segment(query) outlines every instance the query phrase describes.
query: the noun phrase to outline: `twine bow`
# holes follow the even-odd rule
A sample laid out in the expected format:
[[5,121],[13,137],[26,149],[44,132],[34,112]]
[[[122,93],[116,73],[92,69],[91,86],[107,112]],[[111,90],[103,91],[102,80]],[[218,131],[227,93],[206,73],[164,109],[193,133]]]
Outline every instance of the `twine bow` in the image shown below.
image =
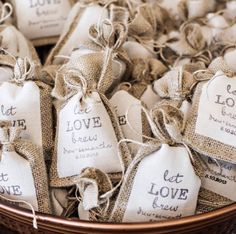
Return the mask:
[[104,51],[104,56],[103,65],[100,77],[98,82],[97,89],[103,93],[109,88],[113,80],[109,77],[112,77],[112,62],[113,58],[119,56],[121,48],[127,37],[127,29],[128,13],[126,9],[121,7],[117,7],[112,4],[111,10],[111,14],[110,19],[106,19],[97,25],[91,26],[89,32],[91,40],[101,49]]
[[35,70],[35,66],[33,62],[27,57],[23,58],[17,58],[16,61],[14,68],[13,76],[10,81],[18,84],[22,84],[24,81],[33,79],[34,77]]
[[78,107],[80,111],[82,111],[86,109],[88,111],[92,108],[93,104],[98,102],[98,100],[94,99],[92,95],[92,93],[95,89],[95,83],[93,86],[89,86],[87,80],[83,75],[80,70],[73,68],[68,68],[64,65],[58,72],[56,76],[54,90],[53,88],[52,95],[61,101],[67,101],[72,97],[77,94],[78,94]]
[[0,24],[1,24],[10,17],[13,12],[13,8],[11,4],[9,3],[5,3],[1,5],[0,12]]

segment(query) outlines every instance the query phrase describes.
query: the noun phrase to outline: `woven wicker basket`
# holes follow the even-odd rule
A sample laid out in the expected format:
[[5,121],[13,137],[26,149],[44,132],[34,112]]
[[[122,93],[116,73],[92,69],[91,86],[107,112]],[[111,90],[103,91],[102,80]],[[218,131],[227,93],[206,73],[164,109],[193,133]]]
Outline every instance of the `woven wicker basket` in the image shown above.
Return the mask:
[[120,224],[90,223],[92,222],[79,221],[76,219],[67,219],[37,213],[38,230],[33,229],[32,222],[32,213],[29,211],[24,209],[20,209],[13,206],[10,206],[3,202],[0,202],[0,225],[3,225],[12,230],[22,233],[95,233],[173,233],[177,234],[188,233],[199,233],[206,234],[204,233],[215,234],[236,234],[236,204],[231,205],[221,209],[211,212],[199,215],[184,218],[177,220],[160,222],[150,223]]

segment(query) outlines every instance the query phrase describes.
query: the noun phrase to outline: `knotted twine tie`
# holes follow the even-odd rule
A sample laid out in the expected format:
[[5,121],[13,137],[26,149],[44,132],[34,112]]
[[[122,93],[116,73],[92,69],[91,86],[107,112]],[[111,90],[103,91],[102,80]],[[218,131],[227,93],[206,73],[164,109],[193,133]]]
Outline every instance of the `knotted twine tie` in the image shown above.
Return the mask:
[[11,4],[9,3],[5,3],[1,5],[0,10],[0,24],[4,23],[4,21],[5,21],[11,16],[13,12],[13,8]]

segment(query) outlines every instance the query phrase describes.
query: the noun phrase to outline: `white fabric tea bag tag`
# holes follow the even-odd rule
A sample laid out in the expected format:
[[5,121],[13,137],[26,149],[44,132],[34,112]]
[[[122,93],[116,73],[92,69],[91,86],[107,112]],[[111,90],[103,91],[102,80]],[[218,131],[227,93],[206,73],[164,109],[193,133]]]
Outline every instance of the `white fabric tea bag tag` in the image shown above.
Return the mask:
[[[122,90],[120,90],[114,94],[110,100],[110,103],[113,105],[118,116],[119,124],[121,127],[125,138],[134,140],[140,142],[142,142],[142,127],[141,102],[126,91]],[[131,142],[130,146],[132,153],[136,153],[138,148],[137,145],[133,145]],[[134,130],[131,129],[127,122],[128,120],[134,128]],[[127,121],[126,117],[126,113],[128,112],[128,119]]]
[[66,20],[71,8],[70,0],[31,0],[19,1],[15,0],[15,8],[17,20],[17,25],[19,29],[27,38],[32,39],[42,38],[56,36],[60,35]]
[[200,188],[201,182],[198,176],[196,175],[191,163],[187,150],[183,147],[172,147],[163,143],[161,149],[151,154],[143,159],[138,166],[127,205],[125,213],[123,218],[123,222],[146,222],[179,218],[190,215],[194,215],[197,203],[198,193]]
[[60,110],[58,122],[58,131],[57,154],[57,168],[59,177],[62,178],[80,174],[82,169],[88,167],[93,167],[101,170],[107,173],[120,172],[121,170],[121,165],[118,156],[118,149],[117,145],[118,143],[112,124],[111,120],[99,95],[97,92],[93,92],[90,97],[91,105],[89,109],[80,110],[79,105],[79,100],[80,94],[73,96],[64,107]]
[[222,143],[235,147],[236,147],[236,143],[235,139],[236,133],[236,114],[235,110],[236,102],[236,78],[228,78],[222,71],[218,71],[212,79],[203,85],[199,103],[195,132],[200,135],[211,138]]
[[152,85],[148,85],[147,88],[141,97],[141,101],[146,104],[148,109],[150,110],[155,104],[161,100],[160,96],[156,93],[153,90]]
[[219,173],[221,169],[221,175],[215,175],[207,170],[205,172],[204,176],[202,180],[202,187],[211,191],[234,201],[236,201],[236,164],[234,164],[219,160],[214,160],[209,157],[205,157],[203,158],[211,170],[212,170]]
[[19,86],[13,83],[4,82],[0,87],[0,120],[5,120],[11,121],[14,127],[21,127],[23,131],[21,133],[22,138],[31,140],[32,142],[42,148],[42,128],[41,123],[40,100],[40,91],[38,87],[35,83],[31,81],[26,81],[23,86]]
[[[25,159],[20,156],[15,152],[7,152],[3,151],[2,156],[0,163],[0,195],[7,198],[14,200],[21,200],[25,201],[29,203],[33,206],[36,211],[38,211],[38,205],[34,181],[31,168],[29,162]],[[23,207],[28,208],[28,206],[24,205],[19,205]]]

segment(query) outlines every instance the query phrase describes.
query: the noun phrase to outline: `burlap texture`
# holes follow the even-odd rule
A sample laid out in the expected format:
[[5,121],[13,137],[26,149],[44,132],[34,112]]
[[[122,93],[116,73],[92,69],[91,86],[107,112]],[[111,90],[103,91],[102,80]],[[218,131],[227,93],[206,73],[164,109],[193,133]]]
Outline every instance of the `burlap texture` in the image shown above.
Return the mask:
[[[12,66],[13,72],[13,78],[8,82],[12,82],[19,86],[23,86],[27,81],[33,81],[38,86],[40,93],[40,107],[41,117],[42,139],[42,143],[43,151],[47,160],[51,155],[54,143],[53,140],[53,129],[52,112],[52,108],[51,87],[39,80],[38,67],[33,64],[30,60],[26,58],[22,59],[23,58],[14,59],[10,56],[6,55],[9,60],[6,65]],[[26,75],[25,72],[30,72]]]
[[[99,221],[103,220],[105,215],[106,215],[106,206],[109,205],[109,200],[111,199],[104,198],[101,196],[108,192],[113,188],[112,182],[107,174],[97,169],[93,168],[86,168],[80,173],[80,178],[77,185],[78,186],[81,197],[81,204],[83,207],[83,201],[87,199],[86,196],[96,196],[95,200],[97,205],[95,207],[94,204],[86,204],[86,206],[91,206],[89,210],[89,220],[92,221]],[[88,186],[91,186],[92,188],[89,194],[84,195],[86,190]]]
[[124,177],[122,185],[120,188],[120,191],[117,198],[112,211],[109,218],[109,222],[122,222],[124,214],[126,210],[127,205],[131,192],[138,166],[142,159],[152,153],[160,149],[161,145],[156,143],[150,142],[150,143],[149,147],[141,147],[136,156],[128,168]]
[[[131,192],[133,185],[138,166],[142,159],[154,152],[159,150],[163,143],[171,145],[179,146],[181,147],[182,136],[181,135],[181,131],[183,128],[183,114],[174,107],[170,105],[160,105],[152,109],[149,122],[152,128],[154,136],[157,138],[147,142],[148,146],[141,146],[136,156],[131,163],[127,170],[118,196],[113,210],[108,221],[113,222],[122,222],[123,218]],[[192,162],[194,170],[197,176],[202,177],[203,175],[203,168],[201,164],[200,157],[192,152],[191,151]],[[185,149],[189,152],[188,148]]]
[[[235,164],[236,160],[235,156],[236,154],[236,148],[232,146],[222,143],[211,138],[200,135],[195,132],[196,124],[198,115],[198,111],[199,103],[202,92],[202,88],[205,83],[206,82],[202,82],[197,85],[197,87],[193,97],[192,107],[190,111],[189,117],[184,132],[184,141],[192,148],[196,151],[201,154],[221,160],[230,162]],[[197,74],[198,80],[207,80],[211,79],[214,75],[216,71],[221,70],[228,76],[231,77],[235,74],[226,66],[228,65],[224,63],[223,57],[219,57],[212,61],[212,62],[209,66],[207,71],[202,73]]]
[[197,207],[197,213],[204,213],[212,211],[216,209],[218,209],[231,204],[235,202],[218,194],[203,188],[201,188],[199,194],[198,202]]
[[[15,18],[14,11],[12,8],[12,3],[14,6],[13,0],[11,1],[9,0],[7,4],[7,0],[5,4],[0,3],[1,21],[0,30],[1,38],[0,43],[2,48],[4,49],[14,56],[18,56],[23,57],[27,56],[34,61],[37,66],[41,66],[41,64],[39,58],[35,49],[30,41],[25,38],[23,34],[19,31],[12,25],[10,24],[15,22]],[[17,48],[15,52],[13,48],[11,48],[11,47],[12,40],[16,42]],[[3,35],[3,30],[7,30],[10,31],[12,35],[8,34]],[[3,22],[2,19],[6,19]]]
[[[89,30],[90,40],[85,42],[81,42],[81,46],[82,46],[93,51],[94,52],[89,54],[80,56],[77,60],[81,62],[83,60],[83,67],[86,67],[86,73],[90,72],[90,67],[92,73],[91,77],[100,77],[92,74],[96,71],[102,71],[102,75],[109,72],[112,72],[112,61],[116,58],[122,61],[126,64],[126,69],[125,76],[129,76],[130,61],[127,54],[122,48],[122,46],[125,41],[127,37],[127,29],[128,13],[125,8],[119,7],[112,5],[110,8],[110,18],[104,21],[98,26],[92,25]],[[98,89],[102,92],[107,91],[113,85],[114,77],[110,76],[106,76],[103,78],[108,80],[104,81],[98,83]],[[56,46],[49,57],[46,64],[52,64],[53,55],[54,57],[58,52],[59,47]],[[78,22],[80,17],[78,15],[78,20],[74,20],[71,26],[73,28],[75,28]],[[71,61],[72,67],[78,65],[74,65],[76,61]],[[106,83],[106,90],[101,86]],[[78,14],[80,15],[82,7],[80,10]],[[64,38],[65,44],[67,39]],[[68,38],[70,34],[68,31]],[[83,59],[79,58],[83,56]],[[108,83],[111,85],[107,85]]]
[[[68,102],[70,98],[78,92],[78,90],[69,88],[65,82],[65,79],[69,79],[70,83],[74,83],[74,85],[81,86],[81,80],[76,70],[73,70],[72,77],[68,77],[68,67],[66,67],[57,75],[55,86],[53,90],[52,95],[57,98],[58,101],[55,106],[57,110],[57,115],[58,117],[61,110]],[[93,65],[95,72],[90,70],[85,67],[78,66],[80,69],[79,74],[83,74],[83,69],[88,72],[85,74],[87,85],[87,92],[83,95],[87,95],[90,92],[94,91],[98,92],[103,103],[109,115],[117,138],[118,142],[124,138],[122,131],[119,125],[118,119],[112,107],[108,100],[105,96],[98,88],[99,82],[96,82],[96,78],[101,76],[101,71],[97,67]],[[50,182],[51,186],[58,187],[62,187],[69,186],[73,185],[77,183],[80,175],[63,178],[59,178],[57,171],[57,154],[56,156],[58,133],[58,128],[56,134],[55,144],[55,148],[52,160],[52,163],[50,171]],[[130,163],[131,157],[128,147],[126,143],[121,143],[121,147],[120,147],[122,159],[125,167],[126,169],[129,163]],[[105,78],[103,83],[100,79],[102,90],[110,84],[106,84],[107,76],[111,76],[111,72],[107,71],[105,75],[106,79]],[[115,173],[110,176],[115,180],[119,180],[121,175],[119,173]],[[91,75],[91,71],[93,75],[98,72],[98,76],[92,76]],[[66,75],[63,80],[63,71]],[[58,125],[58,120],[57,121],[57,127]],[[87,60],[87,57],[84,59]]]
[[161,78],[154,83],[154,88],[160,97],[165,98],[175,99],[179,100],[183,100],[190,97],[192,93],[192,90],[197,82],[192,74],[194,72],[201,69],[205,69],[205,65],[201,62],[197,62],[199,63],[185,65],[177,69],[174,69],[168,72]]
[[28,141],[24,140],[19,137],[20,132],[20,128],[6,127],[6,122],[1,122],[0,135],[0,141],[2,145],[2,151],[15,151],[18,155],[22,157],[28,161],[31,167],[36,193],[38,204],[38,211],[44,213],[51,213],[50,203],[49,199],[49,195],[48,184],[46,168],[44,161],[44,156],[43,158],[42,150],[35,145]]

